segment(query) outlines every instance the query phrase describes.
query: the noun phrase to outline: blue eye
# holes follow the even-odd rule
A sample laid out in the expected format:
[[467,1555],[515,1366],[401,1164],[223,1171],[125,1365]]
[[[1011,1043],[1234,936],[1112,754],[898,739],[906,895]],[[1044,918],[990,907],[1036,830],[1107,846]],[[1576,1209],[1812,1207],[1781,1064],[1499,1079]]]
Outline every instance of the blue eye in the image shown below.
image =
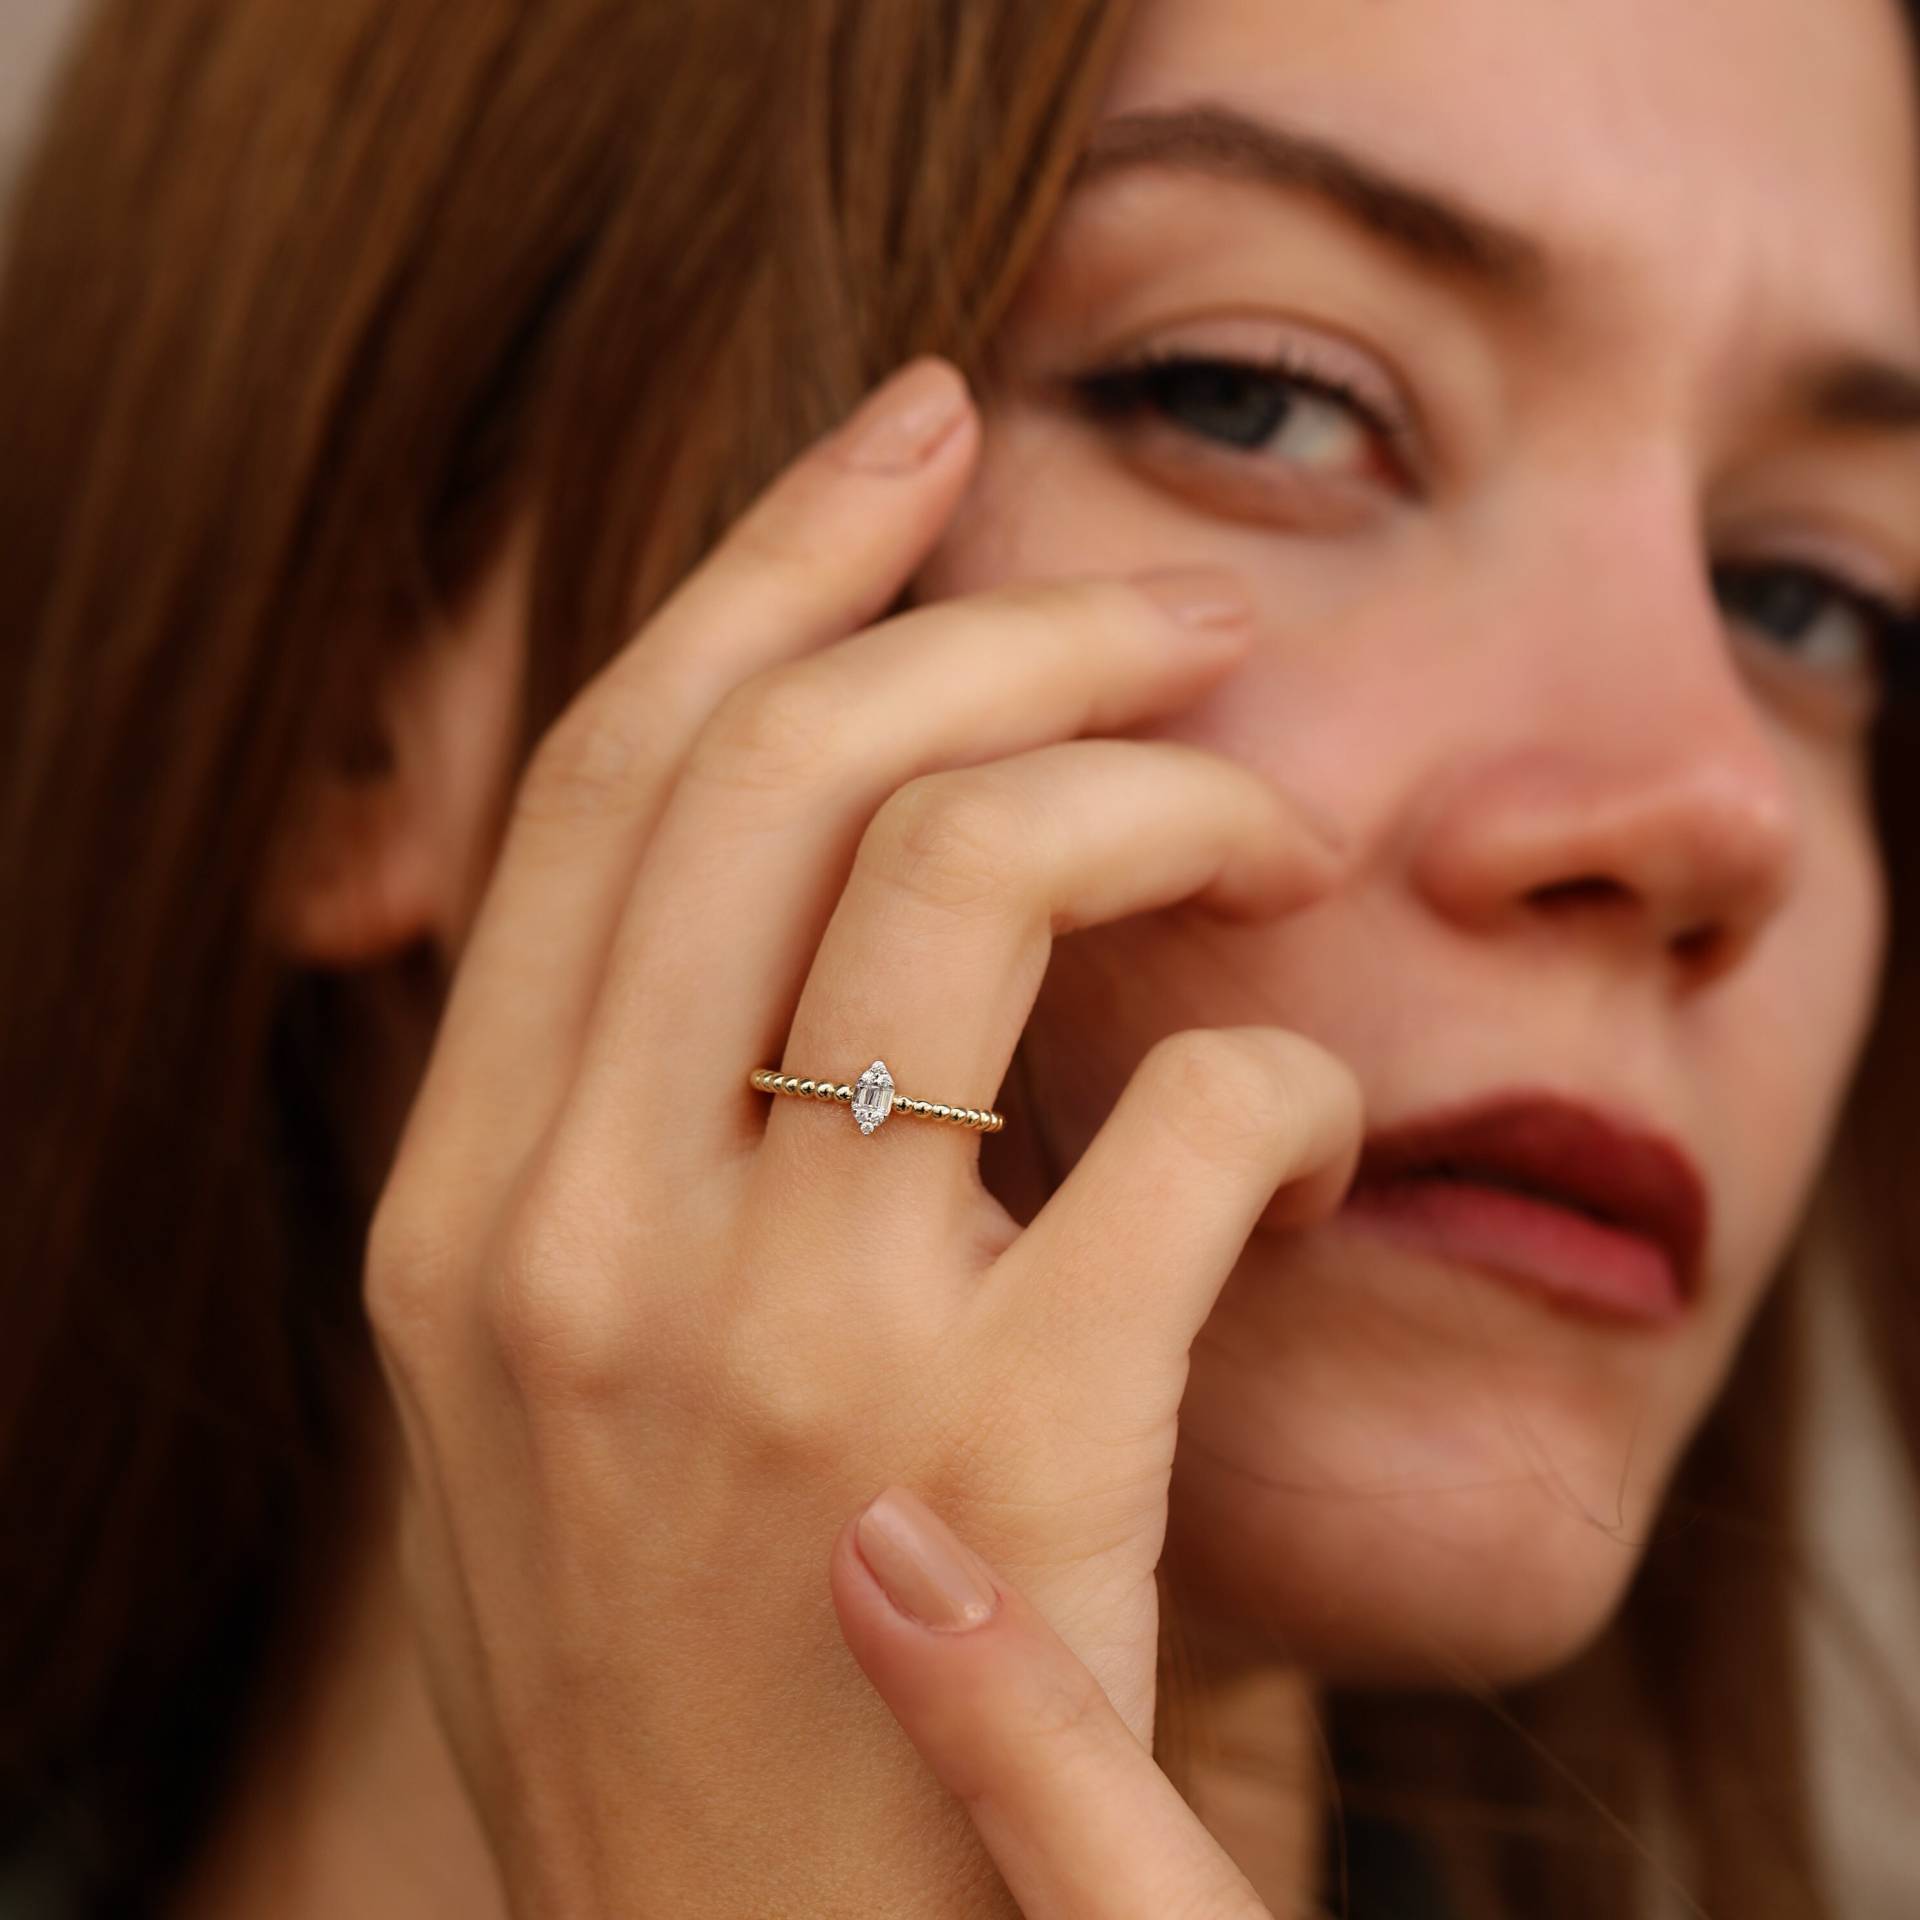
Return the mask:
[[1920,608],[1903,605],[1809,565],[1798,563],[1727,562],[1714,568],[1715,591],[1728,615],[1777,642],[1797,662],[1827,674],[1893,685],[1913,681],[1920,656]]
[[1386,416],[1344,382],[1289,360],[1263,363],[1164,351],[1079,377],[1075,384],[1083,403],[1098,417],[1113,424],[1155,418],[1187,434],[1240,453],[1263,454],[1290,466],[1336,479],[1375,479],[1383,462],[1397,475],[1410,470],[1410,428]]

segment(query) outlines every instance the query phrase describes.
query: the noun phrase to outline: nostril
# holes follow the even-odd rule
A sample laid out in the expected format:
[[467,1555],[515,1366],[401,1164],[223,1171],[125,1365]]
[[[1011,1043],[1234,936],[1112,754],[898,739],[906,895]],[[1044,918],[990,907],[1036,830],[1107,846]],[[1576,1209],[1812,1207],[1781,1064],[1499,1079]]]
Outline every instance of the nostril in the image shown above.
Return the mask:
[[[1529,906],[1552,915],[1570,915],[1632,903],[1636,895],[1630,887],[1605,875],[1593,875],[1546,884],[1533,889],[1525,896]],[[1668,945],[1673,957],[1692,968],[1716,967],[1728,946],[1729,928],[1723,920],[1710,917],[1694,921],[1670,935]]]
[[1619,882],[1604,876],[1587,876],[1553,883],[1535,888],[1527,896],[1530,904],[1555,912],[1616,903],[1627,897],[1627,889]]
[[1676,935],[1671,944],[1675,958],[1692,965],[1704,965],[1716,958],[1725,940],[1726,930],[1721,923],[1703,922]]

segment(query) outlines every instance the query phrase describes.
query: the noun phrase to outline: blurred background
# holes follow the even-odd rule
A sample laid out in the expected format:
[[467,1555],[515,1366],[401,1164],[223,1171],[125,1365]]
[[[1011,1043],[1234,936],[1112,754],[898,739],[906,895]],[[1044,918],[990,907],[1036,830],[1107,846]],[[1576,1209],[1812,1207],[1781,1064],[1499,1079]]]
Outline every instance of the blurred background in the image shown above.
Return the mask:
[[[1817,1329],[1816,1358],[1822,1386],[1808,1471],[1815,1477],[1815,1509],[1823,1558],[1879,1657],[1893,1673],[1910,1676],[1920,1655],[1920,1524],[1900,1499],[1887,1469],[1889,1437],[1879,1430],[1870,1396],[1855,1390],[1860,1360],[1841,1315],[1829,1313]],[[1843,1651],[1844,1626],[1816,1617],[1810,1621],[1806,1654],[1818,1679],[1823,1753],[1820,1774],[1823,1812],[1846,1869],[1837,1893],[1844,1911],[1858,1920],[1915,1920],[1914,1889],[1920,1882],[1920,1809],[1907,1805],[1891,1784],[1915,1763],[1900,1754],[1881,1708],[1882,1696]],[[36,108],[65,33],[85,0],[0,0],[0,219],[34,125]],[[12,1910],[6,1888],[0,1886],[0,1920]]]

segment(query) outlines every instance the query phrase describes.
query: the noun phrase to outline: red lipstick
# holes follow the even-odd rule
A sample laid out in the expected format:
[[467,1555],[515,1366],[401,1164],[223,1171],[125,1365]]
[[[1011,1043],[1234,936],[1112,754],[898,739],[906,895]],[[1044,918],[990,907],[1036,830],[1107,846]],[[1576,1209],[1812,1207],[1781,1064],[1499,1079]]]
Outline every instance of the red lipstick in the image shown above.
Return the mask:
[[1579,1310],[1652,1323],[1679,1319],[1700,1290],[1709,1214],[1707,1187],[1683,1150],[1652,1131],[1558,1096],[1522,1092],[1502,1094],[1370,1134],[1341,1217],[1428,1254],[1480,1267]]

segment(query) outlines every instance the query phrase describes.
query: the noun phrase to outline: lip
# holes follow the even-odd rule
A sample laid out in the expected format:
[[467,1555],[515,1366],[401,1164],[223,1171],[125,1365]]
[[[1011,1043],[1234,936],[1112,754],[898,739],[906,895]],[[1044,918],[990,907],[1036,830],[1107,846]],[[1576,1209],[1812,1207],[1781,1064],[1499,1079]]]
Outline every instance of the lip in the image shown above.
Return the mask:
[[1504,1092],[1370,1133],[1340,1214],[1351,1222],[1428,1253],[1482,1267],[1569,1307],[1616,1319],[1669,1322],[1683,1316],[1700,1292],[1710,1209],[1706,1185],[1694,1163],[1678,1145],[1655,1131],[1562,1096],[1525,1090]]

